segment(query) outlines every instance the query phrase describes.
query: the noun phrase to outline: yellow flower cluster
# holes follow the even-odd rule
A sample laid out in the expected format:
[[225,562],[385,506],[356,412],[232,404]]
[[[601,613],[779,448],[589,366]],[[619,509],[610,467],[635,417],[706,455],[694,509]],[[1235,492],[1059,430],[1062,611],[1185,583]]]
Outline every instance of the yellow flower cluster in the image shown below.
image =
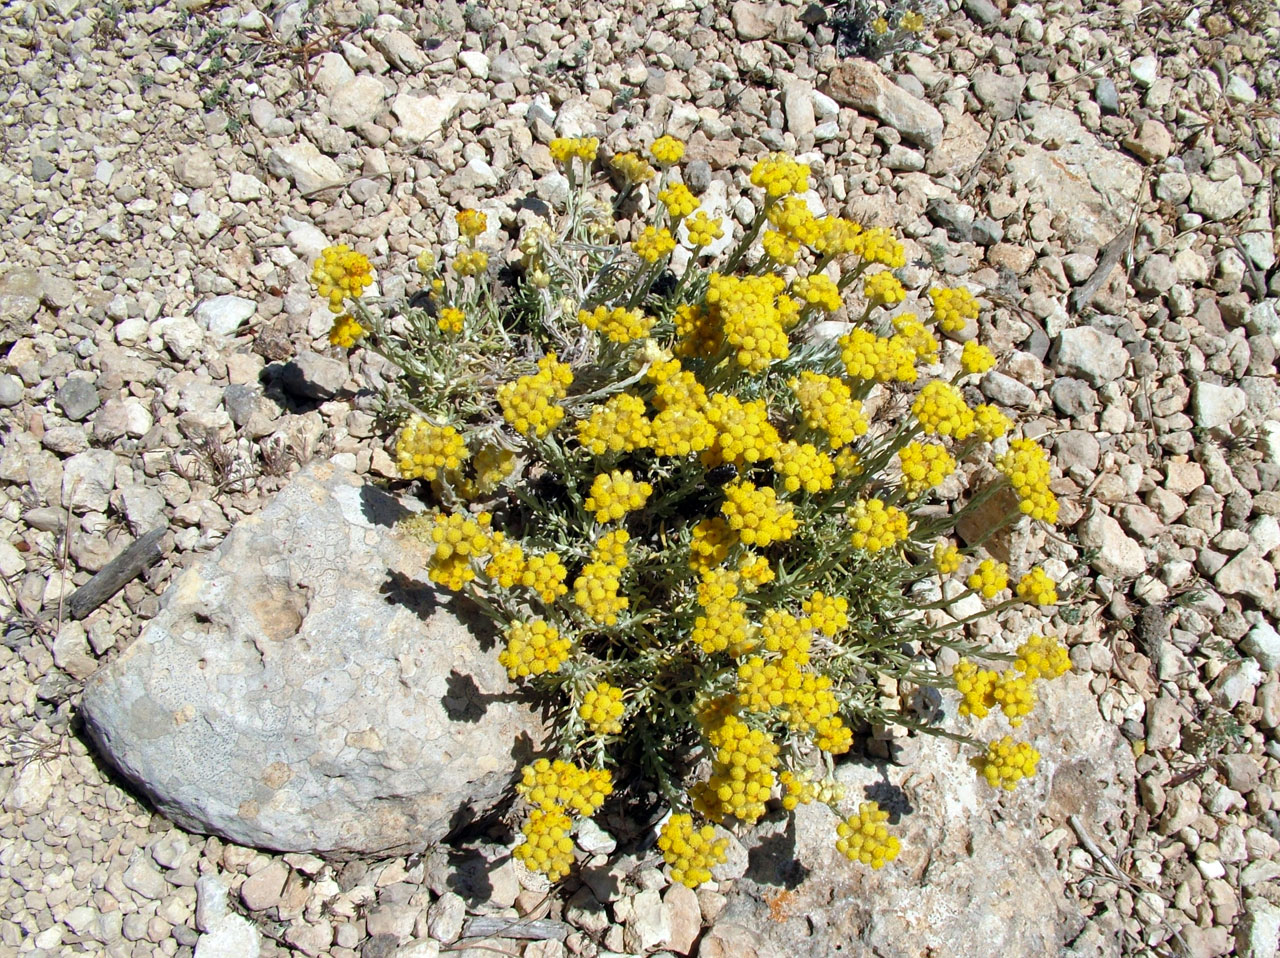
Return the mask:
[[487,227],[487,216],[482,212],[465,207],[454,216],[461,236],[472,240],[484,233]]
[[975,432],[983,441],[991,442],[1005,435],[1013,425],[1012,420],[1001,412],[997,407],[989,404],[980,404],[973,408],[975,427]]
[[935,379],[921,389],[912,405],[912,411],[924,432],[933,435],[950,436],[956,439],[964,439],[973,433],[976,427],[973,412],[967,405],[959,389],[951,384]]
[[461,276],[472,277],[484,273],[488,267],[488,254],[480,250],[470,250],[458,253],[451,265],[453,270]]
[[716,429],[716,443],[701,457],[705,465],[712,466],[727,462],[738,466],[770,460],[778,455],[780,439],[776,429],[768,420],[768,407],[764,399],[743,402],[733,395],[717,394],[711,397],[705,413],[707,419]]
[[522,829],[525,841],[514,849],[513,855],[530,869],[539,872],[555,882],[569,873],[573,863],[572,820],[570,813],[584,817],[594,814],[614,788],[609,771],[598,769],[587,770],[560,760],[539,759],[522,770],[522,779],[516,789],[533,807]]
[[[503,534],[490,532],[492,516],[486,512],[473,517],[466,513],[440,514],[421,520],[430,523],[423,537],[434,546],[427,573],[432,581],[456,592],[476,577],[471,560],[483,558],[496,546],[502,543]],[[411,535],[417,535],[417,524],[407,526]]]
[[975,571],[968,577],[967,582],[969,588],[979,593],[986,599],[993,599],[1008,586],[1008,565],[989,558],[981,561]]
[[727,714],[706,729],[706,739],[713,756],[710,779],[691,788],[695,809],[711,820],[721,822],[730,816],[749,824],[758,821],[765,811],[767,802],[776,783],[774,771],[777,764],[778,746],[765,731],[751,728],[735,715]]
[[655,170],[644,159],[634,152],[624,152],[615,155],[612,159],[610,164],[620,175],[626,185],[631,186],[647,182],[655,176]]
[[979,305],[972,293],[964,287],[940,288],[929,289],[929,295],[933,305],[933,317],[944,332],[955,333],[962,331],[968,322],[977,320],[979,313]]
[[663,203],[673,221],[679,221],[694,211],[698,206],[698,201],[684,184],[673,183],[658,192],[658,200]]
[[996,458],[995,465],[1008,479],[1020,501],[1020,508],[1023,514],[1050,524],[1057,522],[1059,507],[1057,498],[1049,488],[1050,470],[1047,454],[1044,449],[1030,439],[1015,438],[1009,441],[1009,450]]
[[891,271],[886,270],[869,275],[864,281],[864,294],[868,302],[875,305],[891,306],[904,301],[906,297],[906,292],[902,284]]
[[350,348],[355,345],[356,341],[364,335],[366,331],[363,326],[350,315],[345,313],[335,318],[328,337],[331,344],[343,348]]
[[513,622],[506,630],[506,647],[499,653],[498,660],[507,670],[511,679],[524,678],[558,671],[568,657],[571,646],[570,640],[560,634],[558,630],[543,619],[535,619],[529,622]]
[[310,279],[320,296],[328,300],[330,312],[337,314],[344,312],[344,299],[359,299],[366,287],[372,283],[372,266],[367,257],[344,243],[325,247],[314,264]]
[[1020,780],[1034,776],[1040,756],[1037,750],[1028,743],[1022,742],[1015,743],[1009,735],[990,743],[985,754],[977,759],[978,769],[990,786],[1013,790]]
[[990,349],[976,341],[969,341],[964,344],[961,357],[961,369],[966,374],[981,374],[987,372],[995,366],[995,355]]
[[563,419],[565,413],[558,401],[564,399],[573,377],[568,364],[558,362],[555,353],[548,353],[538,364],[538,372],[501,385],[496,394],[505,419],[522,435],[543,437]]
[[799,257],[800,245],[798,241],[784,233],[772,230],[766,230],[761,240],[763,249],[769,259],[780,266],[790,266],[795,264]]
[[672,880],[693,889],[711,879],[711,868],[727,860],[728,838],[716,838],[715,828],[708,823],[695,830],[692,817],[687,814],[673,814],[663,826],[657,844],[669,866]]
[[862,403],[854,399],[848,386],[839,379],[805,370],[798,379],[789,380],[788,386],[795,393],[806,427],[826,433],[830,447],[835,450],[846,445],[867,432],[868,424],[862,413]]
[[676,246],[676,242],[670,231],[665,228],[660,228],[650,225],[645,227],[632,243],[632,247],[635,253],[646,263],[653,264],[674,250]]
[[627,512],[641,509],[654,489],[649,482],[637,482],[630,470],[622,471],[615,470],[595,476],[585,506],[588,512],[594,512],[597,522],[604,523],[622,518]]
[[934,363],[938,360],[939,345],[936,338],[914,313],[903,313],[894,317],[892,321],[896,334],[895,338],[899,339],[912,350],[916,358],[928,363]]
[[828,637],[833,637],[848,626],[849,622],[848,614],[849,604],[847,599],[841,596],[828,596],[818,590],[802,602],[802,608],[806,615],[810,626]]
[[514,453],[510,450],[494,444],[485,444],[473,458],[473,466],[475,473],[476,492],[483,493],[492,492],[513,470],[515,463]]
[[776,231],[799,244],[812,247],[822,234],[822,227],[803,198],[796,196],[788,196],[768,208],[767,219]]
[[917,11],[908,11],[903,14],[899,23],[899,28],[904,31],[912,33],[917,33],[922,31],[924,27],[924,18],[922,14]]
[[549,148],[553,161],[561,165],[568,165],[573,158],[578,158],[585,164],[589,164],[594,160],[599,149],[600,142],[597,137],[578,137],[576,138],[556,138],[551,141]]
[[624,713],[623,690],[603,682],[587,691],[577,713],[593,732],[600,735],[616,735],[622,731],[621,719]]
[[954,667],[952,677],[961,698],[958,708],[959,714],[979,719],[985,718],[994,704],[994,690],[1000,674],[993,670],[983,669],[976,663],[966,658],[961,658]]
[[708,449],[716,440],[716,428],[705,416],[709,401],[702,386],[695,380],[691,373],[681,371],[672,374],[658,384],[655,390],[654,402],[659,411],[652,421],[653,450],[660,456],[685,456]]
[[740,577],[735,573],[714,569],[703,570],[698,590],[698,600],[703,612],[696,617],[692,634],[693,641],[708,655],[727,650],[732,652],[745,647],[750,626],[745,603],[738,600]]
[[1071,670],[1071,664],[1067,651],[1057,640],[1033,633],[1016,651],[1015,667],[1026,674],[1029,679],[1043,678],[1053,680]]
[[941,444],[912,442],[904,446],[898,454],[902,475],[901,488],[908,499],[913,500],[942,483],[956,469],[956,461]]
[[735,348],[737,361],[747,372],[760,373],[773,361],[787,358],[790,353],[788,339],[777,306],[777,296],[785,287],[784,280],[772,273],[759,276],[733,277],[712,273],[705,299],[713,320],[718,322],[726,341]]
[[465,316],[463,310],[452,307],[445,307],[440,310],[437,325],[442,332],[454,333],[461,332],[464,326]]
[[443,472],[458,470],[468,455],[466,445],[460,433],[452,426],[435,426],[419,416],[414,416],[401,430],[395,446],[398,470],[403,478],[434,480]]
[[699,211],[687,221],[686,225],[690,244],[695,248],[699,249],[707,246],[724,235],[721,218],[711,218],[704,211]]
[[586,563],[575,582],[574,601],[593,622],[609,626],[617,625],[619,614],[629,606],[628,598],[620,594],[620,582],[622,571],[629,563],[625,547],[629,539],[628,533],[621,529],[616,529],[601,537],[592,553],[590,561]]
[[794,295],[810,306],[815,306],[827,312],[832,313],[840,309],[842,302],[836,283],[824,273],[813,273],[806,276],[797,278],[792,284],[791,290]]
[[600,304],[593,311],[579,310],[578,320],[589,329],[599,332],[615,343],[624,344],[647,336],[654,322],[653,317],[646,316],[642,310],[620,307],[608,308]]
[[802,489],[809,494],[815,494],[832,488],[834,483],[835,465],[831,457],[810,443],[800,443],[789,441],[780,446],[776,457],[775,468],[787,492],[794,493]]
[[1004,670],[992,690],[992,695],[1013,728],[1021,726],[1024,717],[1032,711],[1037,701],[1031,679],[1012,670]]
[[577,434],[580,443],[594,455],[600,456],[608,452],[628,452],[649,446],[652,438],[652,424],[647,417],[644,400],[632,394],[620,393],[594,408],[588,418],[578,421]]
[[656,162],[662,167],[669,167],[679,162],[683,157],[685,150],[685,145],[681,140],[669,135],[663,135],[653,142],[650,148],[650,152]]
[[962,554],[957,547],[949,542],[942,540],[935,545],[933,556],[933,564],[941,576],[946,576],[956,571],[962,563]]
[[770,487],[758,488],[750,481],[738,481],[724,486],[725,498],[722,511],[730,527],[744,543],[761,547],[791,538],[798,528],[793,505],[780,503],[775,490]]
[[880,869],[888,862],[897,858],[900,852],[900,840],[890,833],[885,824],[889,817],[888,812],[881,810],[876,802],[864,802],[859,807],[858,813],[837,824],[837,850],[850,859],[869,866],[873,869]]
[[874,498],[866,500],[857,500],[848,509],[848,519],[853,530],[852,543],[856,548],[875,553],[885,550],[906,539],[909,533],[909,521],[906,513],[893,506],[887,506],[881,499]]
[[877,263],[892,269],[898,269],[906,265],[905,249],[888,228],[875,227],[859,232],[851,244],[852,252],[859,256],[867,263]]
[[1034,566],[1019,579],[1016,588],[1016,595],[1020,598],[1033,604],[1043,607],[1053,606],[1058,602],[1058,596],[1054,580],[1039,566]]
[[565,581],[568,572],[559,555],[553,551],[528,557],[517,543],[503,543],[485,569],[485,574],[504,589],[520,586],[534,590],[545,604],[549,605],[568,591]]
[[822,722],[839,721],[837,714],[839,704],[830,689],[832,682],[829,676],[805,670],[803,666],[808,661],[807,638],[802,646],[785,651],[780,657],[767,661],[761,656],[751,656],[738,666],[737,698],[742,707],[753,712],[764,713],[776,710],[779,716],[793,732],[803,734],[809,732]]
[[536,808],[531,811],[522,826],[521,831],[524,841],[515,847],[511,854],[532,871],[544,874],[550,881],[557,881],[569,874],[574,861],[574,845],[571,835],[574,821],[560,808],[546,809]]
[[838,340],[841,351],[841,359],[850,377],[864,380],[914,382],[918,376],[915,366],[917,354],[913,344],[905,336],[880,337],[866,329],[855,328]]
[[754,186],[765,189],[767,195],[766,204],[792,193],[803,193],[809,189],[810,167],[806,164],[800,163],[784,153],[772,153],[757,161],[750,174],[750,181]]
[[826,216],[819,219],[820,233],[814,247],[815,251],[821,255],[834,257],[846,255],[854,252],[858,245],[858,237],[862,230],[861,224],[840,217]]

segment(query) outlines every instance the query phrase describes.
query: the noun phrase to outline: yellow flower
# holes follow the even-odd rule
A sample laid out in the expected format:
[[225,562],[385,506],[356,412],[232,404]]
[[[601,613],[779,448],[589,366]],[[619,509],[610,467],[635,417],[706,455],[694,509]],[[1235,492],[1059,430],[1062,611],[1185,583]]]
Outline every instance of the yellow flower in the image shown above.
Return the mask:
[[906,292],[900,281],[889,270],[873,273],[864,280],[864,294],[869,302],[874,305],[881,305],[892,306],[905,300]]
[[458,470],[468,455],[465,443],[460,433],[452,426],[436,426],[415,415],[402,429],[396,443],[397,464],[401,475],[407,479],[418,479],[435,480],[441,472]]
[[988,600],[993,599],[1008,586],[1008,565],[992,559],[985,559],[980,563],[975,571],[968,577],[967,582],[969,588],[979,593]]
[[651,180],[655,175],[654,169],[638,155],[632,152],[623,152],[615,155],[611,161],[611,165],[621,176],[625,184],[629,186],[637,185]]
[[806,164],[800,163],[784,153],[772,153],[756,162],[750,174],[750,182],[755,186],[765,189],[768,200],[775,200],[792,193],[806,192],[809,187],[810,167]]
[[650,152],[656,162],[662,167],[669,167],[679,162],[683,157],[685,150],[685,145],[681,140],[669,135],[663,135],[654,141],[650,148]]
[[487,218],[485,213],[468,208],[460,211],[456,214],[455,218],[461,235],[469,239],[473,239],[483,233],[487,227]]
[[536,619],[530,622],[513,622],[506,631],[507,645],[498,657],[499,663],[507,669],[510,678],[514,679],[556,672],[567,659],[571,645],[569,640],[561,636],[558,630],[542,619]]
[[692,889],[710,880],[712,867],[725,861],[727,857],[728,838],[716,838],[714,827],[708,824],[698,829],[694,829],[692,817],[687,814],[675,814],[670,817],[662,829],[657,844],[671,870],[671,879]]
[[344,299],[358,299],[366,287],[372,283],[372,267],[368,258],[345,244],[326,246],[314,264],[310,278],[319,295],[329,301],[329,308],[332,313],[339,314],[344,312]]
[[971,292],[962,286],[953,288],[930,288],[929,293],[934,309],[934,318],[944,332],[957,333],[964,329],[968,322],[976,320],[979,314],[979,305]]
[[995,364],[995,357],[990,349],[974,341],[964,343],[961,359],[961,368],[965,374],[982,374],[993,368]]
[[451,307],[445,307],[440,310],[437,323],[439,329],[443,332],[460,333],[464,326],[465,314],[462,310]]
[[364,335],[366,331],[363,326],[348,314],[343,314],[335,319],[329,334],[329,341],[333,345],[345,348],[349,348],[355,345],[356,341]]
[[641,259],[650,264],[654,263],[675,249],[676,242],[670,231],[665,228],[658,228],[651,225],[645,227],[641,234],[632,242],[632,248]]
[[1058,602],[1058,596],[1054,580],[1039,566],[1034,566],[1019,579],[1016,589],[1017,596],[1033,604],[1043,607],[1053,606]]
[[577,138],[558,138],[551,141],[549,147],[553,160],[560,165],[568,165],[571,160],[576,157],[585,164],[589,164],[595,159],[600,143],[599,139],[595,137],[579,137]]
[[698,204],[697,200],[684,184],[674,183],[658,192],[658,198],[666,207],[673,221],[677,221],[687,216],[697,208]]
[[580,310],[577,319],[585,326],[604,335],[613,342],[623,344],[646,337],[654,322],[654,318],[646,316],[641,310],[616,307],[609,309],[602,305],[597,307],[591,312]]
[[461,276],[475,276],[485,272],[488,266],[488,253],[478,250],[460,252],[453,261],[452,268]]
[[903,14],[899,23],[899,28],[907,32],[917,33],[923,30],[924,26],[924,17],[918,12],[914,11],[910,11]]
[[623,699],[623,690],[603,682],[587,692],[577,713],[594,733],[602,735],[615,735],[620,733],[622,729],[621,719],[625,710]]
[[701,248],[707,246],[724,235],[720,218],[709,218],[705,212],[699,211],[686,224],[690,244],[696,248]]
[[877,35],[882,36],[888,33],[889,29],[888,21],[883,17],[877,17],[872,21],[871,26],[872,31]]
[[1025,742],[1015,743],[1009,735],[990,743],[985,754],[977,759],[977,764],[980,772],[989,785],[1010,790],[1014,789],[1020,780],[1034,776],[1040,756],[1037,750]]
[[895,859],[900,854],[900,840],[890,833],[884,824],[889,818],[888,813],[880,809],[876,802],[865,802],[860,805],[858,813],[840,822],[837,827],[837,850],[853,861],[857,861],[876,869],[882,868],[886,863]]
[[651,483],[635,481],[632,471],[615,470],[609,473],[597,475],[593,481],[585,505],[586,510],[594,513],[597,522],[604,523],[622,518],[627,512],[641,509],[653,490]]

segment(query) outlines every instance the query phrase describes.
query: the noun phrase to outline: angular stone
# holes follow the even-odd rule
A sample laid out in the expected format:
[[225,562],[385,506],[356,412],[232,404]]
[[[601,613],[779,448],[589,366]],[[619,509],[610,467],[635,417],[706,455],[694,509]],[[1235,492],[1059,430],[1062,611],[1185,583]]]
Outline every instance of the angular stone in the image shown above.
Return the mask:
[[781,13],[779,9],[765,4],[749,2],[749,0],[736,0],[731,7],[730,16],[738,39],[749,41],[763,39],[773,34]]
[[1072,327],[1063,331],[1058,338],[1052,364],[1057,373],[1082,379],[1097,388],[1124,376],[1129,357],[1122,343],[1117,337],[1092,327]]
[[241,521],[213,553],[198,558],[163,595],[159,614],[130,648],[88,682],[81,708],[86,728],[97,747],[172,821],[191,831],[216,833],[241,845],[342,856],[403,854],[439,840],[463,817],[480,815],[502,796],[526,748],[535,748],[544,733],[536,716],[515,698],[505,671],[431,587],[414,578],[424,561],[417,548],[396,538],[391,527],[407,506],[331,464],[314,464],[258,513]]
[[68,378],[56,392],[55,397],[65,416],[75,422],[81,421],[99,406],[99,396],[94,384],[81,376],[73,376]]
[[900,133],[907,139],[931,150],[941,142],[944,129],[943,118],[936,108],[891,81],[875,64],[865,60],[842,60],[830,74],[827,93],[838,102],[874,116]]
[[401,93],[392,101],[391,110],[399,122],[393,133],[397,141],[409,145],[416,145],[439,133],[460,103],[461,93],[447,92],[437,96],[418,97],[408,93]]
[[254,315],[257,308],[256,302],[248,298],[231,295],[222,295],[202,303],[195,309],[195,318],[202,327],[216,334],[223,335],[233,335],[242,323]]
[[304,399],[322,401],[331,398],[341,389],[349,376],[347,364],[309,351],[298,353],[295,359],[285,365],[281,378],[282,385],[291,394]]
[[1248,406],[1248,397],[1241,388],[1233,386],[1223,386],[1203,381],[1194,384],[1192,395],[1192,415],[1198,427],[1208,430],[1221,429],[1230,427]]
[[326,112],[333,123],[345,129],[350,129],[366,122],[373,120],[380,111],[387,92],[381,81],[375,77],[367,75],[360,75],[337,89],[330,97]]
[[1280,633],[1269,623],[1264,621],[1256,624],[1239,643],[1241,651],[1255,658],[1263,669],[1269,671],[1280,668]]
[[1010,119],[1014,116],[1026,82],[1026,78],[1019,76],[1004,76],[985,70],[972,78],[972,88],[979,101],[985,105],[993,117],[998,120]]
[[276,147],[271,150],[267,158],[267,169],[275,176],[292,180],[300,192],[307,195],[342,185],[346,179],[344,172],[335,161],[321,153],[314,144],[305,139],[295,144]]
[[1147,564],[1142,547],[1126,535],[1118,521],[1102,512],[1096,510],[1076,527],[1081,544],[1097,553],[1091,564],[1100,574],[1119,579],[1136,577],[1146,572]]
[[1222,181],[1215,181],[1201,175],[1191,176],[1191,186],[1190,205],[1192,210],[1212,220],[1228,220],[1246,207],[1247,201],[1241,178],[1237,175],[1233,175]]
[[1253,546],[1247,546],[1219,570],[1214,578],[1215,584],[1221,593],[1246,596],[1262,604],[1272,602],[1275,597],[1276,571],[1274,567],[1257,553]]

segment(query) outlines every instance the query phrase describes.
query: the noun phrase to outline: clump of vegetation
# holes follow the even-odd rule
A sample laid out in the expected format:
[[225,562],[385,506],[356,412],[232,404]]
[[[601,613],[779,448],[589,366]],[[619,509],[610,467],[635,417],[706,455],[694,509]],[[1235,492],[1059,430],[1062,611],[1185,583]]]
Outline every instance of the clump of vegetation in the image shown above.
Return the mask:
[[[840,814],[836,848],[875,869],[898,856],[899,844],[874,801],[846,808],[833,763],[853,747],[855,730],[877,723],[935,732],[940,711],[909,708],[952,688],[970,722],[1006,722],[1010,732],[987,739],[947,732],[972,746],[974,768],[991,786],[1010,790],[1037,770],[1037,750],[1013,737],[1036,703],[1041,685],[1070,669],[1066,651],[1055,639],[1034,634],[1004,656],[965,639],[963,624],[1016,605],[1044,610],[1058,603],[1057,583],[1041,565],[1015,569],[953,536],[957,523],[982,510],[990,537],[1011,523],[1057,521],[1047,453],[995,405],[970,405],[964,391],[996,364],[992,351],[971,338],[980,305],[965,288],[930,288],[928,316],[903,311],[905,250],[889,231],[810,212],[810,167],[782,153],[763,157],[749,173],[758,211],[738,242],[679,180],[683,143],[664,135],[644,155],[619,152],[605,166],[618,186],[617,203],[603,202],[595,179],[600,143],[594,138],[555,140],[550,151],[570,185],[563,210],[524,222],[518,291],[500,306],[486,214],[461,209],[453,251],[417,257],[430,307],[393,309],[364,301],[374,273],[366,257],[345,245],[326,249],[312,278],[334,314],[333,345],[376,350],[403,370],[397,398],[406,413],[394,444],[400,474],[428,485],[438,508],[402,521],[399,532],[419,545],[431,581],[465,596],[491,616],[504,636],[499,659],[511,678],[545,696],[555,732],[549,755],[524,768],[518,791],[528,811],[516,857],[555,880],[574,865],[574,825],[599,808],[621,775],[642,777],[671,807],[658,842],[674,880],[693,886],[707,880],[727,849],[721,827],[758,822],[770,803],[825,802]],[[623,243],[615,211],[636,190],[652,191],[654,215]],[[932,653],[945,646],[961,654],[952,676],[939,674]]]

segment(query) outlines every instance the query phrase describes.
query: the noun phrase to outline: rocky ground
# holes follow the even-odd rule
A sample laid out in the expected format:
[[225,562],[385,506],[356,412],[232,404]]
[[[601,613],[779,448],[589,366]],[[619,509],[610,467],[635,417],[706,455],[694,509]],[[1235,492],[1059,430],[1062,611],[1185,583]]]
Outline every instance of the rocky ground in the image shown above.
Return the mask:
[[[453,238],[448,210],[475,204],[510,226],[516,198],[560,191],[545,145],[554,134],[600,133],[614,150],[647,143],[664,130],[689,140],[688,184],[710,200],[737,197],[748,165],[765,150],[792,149],[812,162],[827,209],[898,230],[909,242],[908,286],[922,287],[933,269],[972,286],[987,304],[982,333],[1002,357],[984,390],[1053,442],[1065,519],[1056,557],[1087,560],[1092,574],[1055,623],[1087,688],[1135,756],[1136,783],[1109,819],[1046,813],[1030,836],[1058,865],[1071,915],[1061,954],[1274,956],[1280,931],[1280,652],[1275,585],[1280,559],[1280,273],[1275,269],[1280,205],[1280,18],[1264,4],[1018,3],[966,0],[929,10],[921,42],[872,66],[844,55],[845,30],[819,5],[677,0],[664,3],[308,3],[133,6],[14,0],[0,14],[0,328],[3,332],[0,564],[8,624],[1,650],[0,954],[414,956],[460,954],[756,953],[716,890],[685,894],[642,860],[626,881],[586,883],[564,903],[521,879],[512,862],[490,870],[483,899],[450,891],[448,855],[331,865],[309,855],[271,855],[177,831],[122,789],[86,747],[73,724],[80,682],[139,634],[174,574],[259,507],[302,462],[325,456],[374,477],[393,473],[369,408],[334,395],[365,380],[359,350],[349,362],[324,339],[330,320],[308,289],[309,260],[328,242],[348,241],[371,256],[390,295],[413,252]],[[68,615],[68,596],[138,535],[167,525],[163,559],[82,622]],[[521,934],[503,938],[503,918],[543,918]],[[280,361],[306,351],[303,377],[280,376]],[[480,844],[463,855],[499,861],[506,849]]]

